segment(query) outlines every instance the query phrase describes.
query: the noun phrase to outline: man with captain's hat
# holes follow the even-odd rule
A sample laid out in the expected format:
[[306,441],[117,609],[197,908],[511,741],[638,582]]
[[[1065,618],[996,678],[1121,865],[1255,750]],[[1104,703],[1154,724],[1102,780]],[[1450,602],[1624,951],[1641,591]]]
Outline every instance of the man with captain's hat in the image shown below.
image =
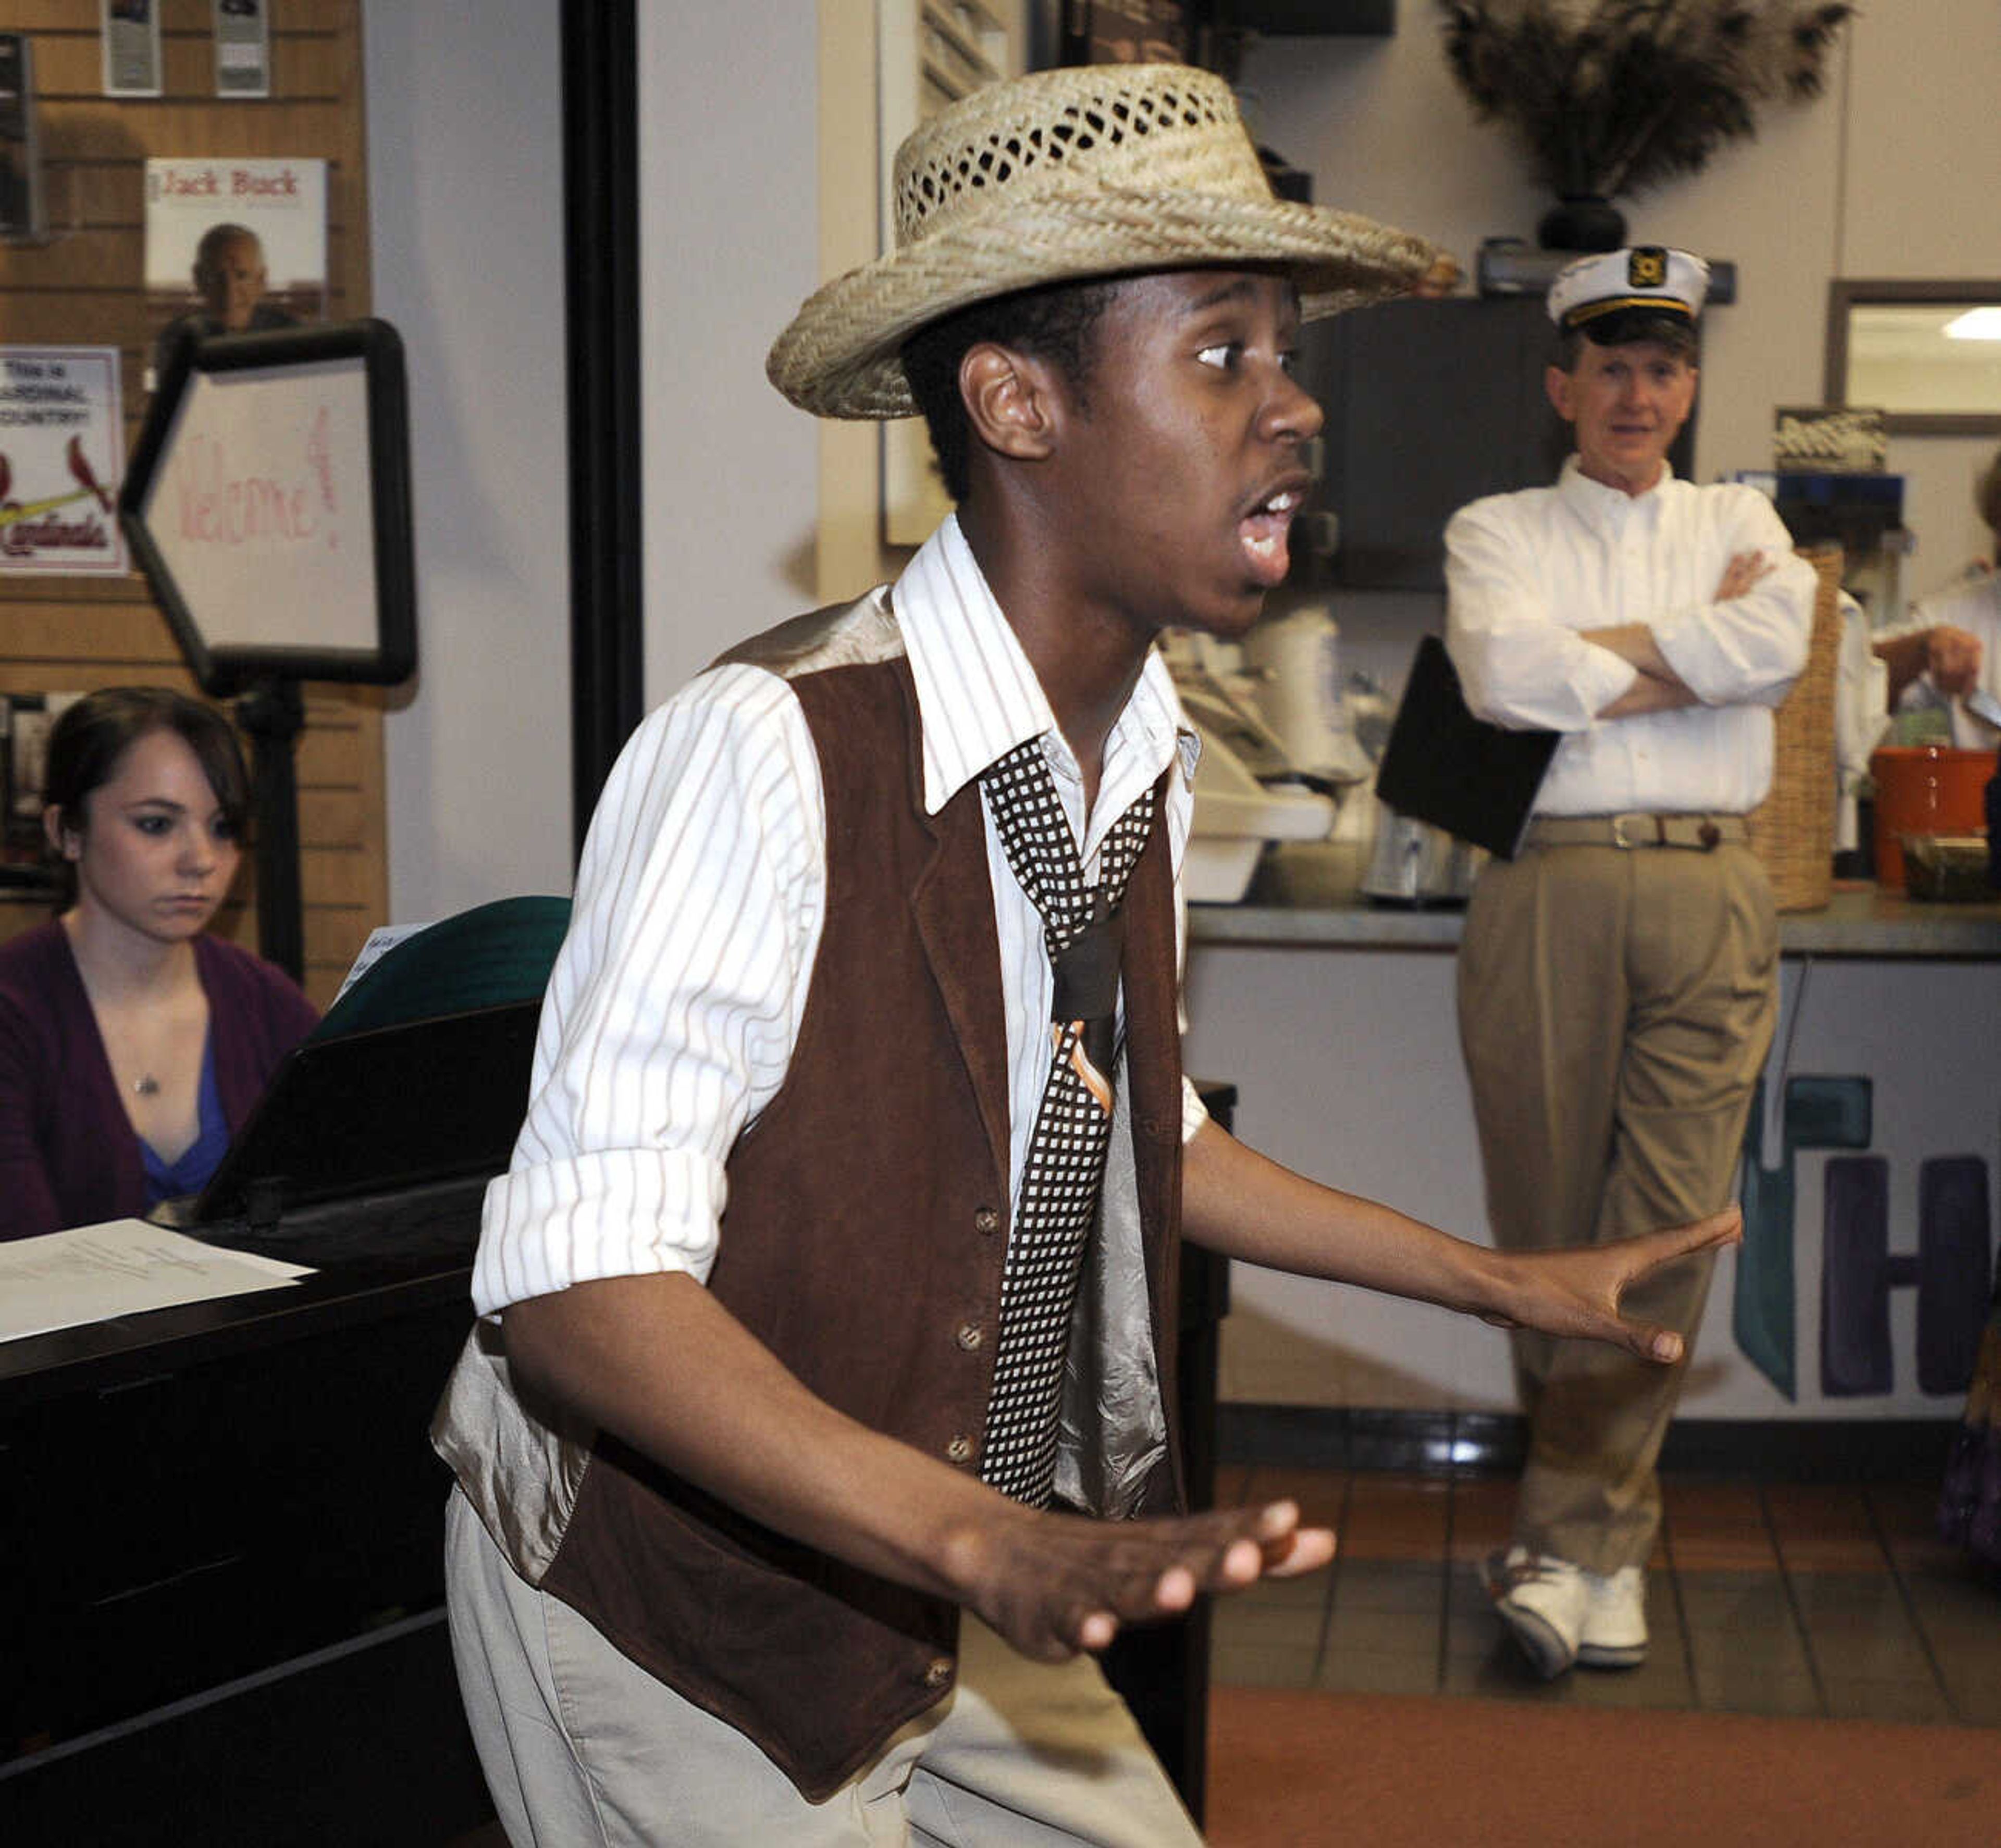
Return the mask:
[[1596,345],[1627,345],[1645,336],[1689,356],[1696,352],[1696,325],[1707,297],[1709,275],[1707,263],[1688,252],[1658,246],[1643,246],[1582,258],[1566,266],[1552,281],[1548,297],[1549,315],[1563,335],[1580,331]]
[[[1502,726],[1560,733],[1521,851],[1484,868],[1469,907],[1457,969],[1460,1025],[1496,1241],[1515,1251],[1574,1249],[1723,1208],[1731,1198],[1750,1102],[1776,1019],[1778,936],[1773,896],[1745,820],[1769,791],[1773,760],[1773,714],[1805,663],[1816,582],[1766,496],[1742,485],[1699,485],[1677,479],[1666,457],[1693,409],[1707,266],[1684,251],[1646,245],[1582,258],[1559,273],[1547,299],[1557,343],[1544,382],[1575,444],[1555,485],[1488,497],[1460,510],[1447,527],[1448,646],[1474,711]],[[1644,1571],[1661,1514],[1655,1464],[1686,1366],[1646,1368],[1599,1346],[1520,1330],[1513,1336],[1516,1379],[1529,1435],[1510,1544],[1486,1562],[1487,1585],[1502,1618],[1539,1672],[1636,1666],[1647,1654]],[[1631,1297],[1691,1341],[1701,1315],[1714,1256],[1705,1253],[1655,1273]]]
[[1410,288],[1435,255],[1422,241],[1344,214],[1274,200],[1226,84],[1177,66],[1053,71],[976,93],[921,127],[897,158],[897,250],[816,294],[771,350],[769,376],[795,404],[837,417],[925,414],[957,509],[894,583],[746,643],[647,719],[607,781],[580,866],[573,924],[552,975],[522,1139],[486,1201],[473,1294],[483,1321],[451,1382],[435,1435],[458,1479],[447,1529],[453,1637],[472,1727],[510,1838],[519,1843],[1188,1844],[1194,1827],[1091,1656],[1119,1627],[1331,1556],[1293,1505],[1185,1512],[1173,1426],[1177,1241],[1625,1345],[1665,1361],[1679,1341],[1619,1315],[1627,1279],[1734,1231],[1728,1220],[1533,1265],[1286,1173],[1209,1122],[1179,1069],[1178,891],[1195,747],[1154,642],[1164,624],[1241,635],[1282,576],[1319,412],[1289,364],[1299,320]]

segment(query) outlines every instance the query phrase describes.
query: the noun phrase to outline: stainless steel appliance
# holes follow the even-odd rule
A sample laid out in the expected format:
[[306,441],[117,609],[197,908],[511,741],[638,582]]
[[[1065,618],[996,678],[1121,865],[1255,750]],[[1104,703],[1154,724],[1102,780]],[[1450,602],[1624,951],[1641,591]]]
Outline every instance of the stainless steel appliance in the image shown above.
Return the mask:
[[1463,903],[1470,895],[1487,852],[1431,824],[1399,815],[1373,797],[1377,811],[1374,844],[1360,889],[1370,899],[1412,904]]

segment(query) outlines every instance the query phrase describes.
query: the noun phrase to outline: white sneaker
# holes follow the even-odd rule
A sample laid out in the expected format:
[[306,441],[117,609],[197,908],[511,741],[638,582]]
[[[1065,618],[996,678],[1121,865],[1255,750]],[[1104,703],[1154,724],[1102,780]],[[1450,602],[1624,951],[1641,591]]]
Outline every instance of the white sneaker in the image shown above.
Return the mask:
[[1482,1580],[1498,1614],[1540,1675],[1550,1679],[1568,1670],[1578,1658],[1589,1597],[1585,1574],[1576,1565],[1550,1556],[1537,1555],[1519,1544],[1488,1556],[1482,1566]]
[[1585,1573],[1586,1601],[1575,1659],[1585,1665],[1602,1669],[1633,1668],[1644,1662],[1648,1645],[1644,1571],[1638,1565],[1630,1565],[1606,1576]]

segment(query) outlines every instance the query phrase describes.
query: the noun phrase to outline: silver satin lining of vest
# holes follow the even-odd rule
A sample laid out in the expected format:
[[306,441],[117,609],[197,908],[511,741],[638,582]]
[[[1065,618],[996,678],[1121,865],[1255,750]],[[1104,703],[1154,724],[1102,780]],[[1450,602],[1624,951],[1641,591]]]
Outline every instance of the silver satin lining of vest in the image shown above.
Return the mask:
[[452,1374],[432,1425],[432,1441],[496,1545],[526,1582],[538,1584],[554,1560],[574,1511],[594,1433],[586,1422],[559,1429],[529,1413],[515,1395],[498,1321],[476,1321]]
[[1122,1052],[1097,1227],[1084,1253],[1072,1326],[1060,1416],[1053,1490],[1061,1501],[1104,1519],[1126,1519],[1137,1511],[1148,1476],[1167,1453],[1167,1437],[1142,1241],[1126,1060]]

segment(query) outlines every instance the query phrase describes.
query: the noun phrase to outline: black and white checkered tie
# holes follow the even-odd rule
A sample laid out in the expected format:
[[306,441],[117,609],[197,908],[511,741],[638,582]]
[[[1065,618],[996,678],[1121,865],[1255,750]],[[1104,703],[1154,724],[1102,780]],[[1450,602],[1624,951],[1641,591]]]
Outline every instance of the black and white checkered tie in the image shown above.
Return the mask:
[[1089,886],[1041,743],[1031,740],[996,761],[982,776],[989,804],[1014,876],[1041,913],[1054,976],[1052,1066],[1034,1126],[1004,1264],[997,1360],[980,1471],[987,1484],[1034,1507],[1047,1504],[1053,1477],[1063,1377],[1081,1261],[1095,1215],[1110,1132],[1123,891],[1151,827],[1155,797],[1150,788],[1115,822],[1101,850],[1099,883]]

